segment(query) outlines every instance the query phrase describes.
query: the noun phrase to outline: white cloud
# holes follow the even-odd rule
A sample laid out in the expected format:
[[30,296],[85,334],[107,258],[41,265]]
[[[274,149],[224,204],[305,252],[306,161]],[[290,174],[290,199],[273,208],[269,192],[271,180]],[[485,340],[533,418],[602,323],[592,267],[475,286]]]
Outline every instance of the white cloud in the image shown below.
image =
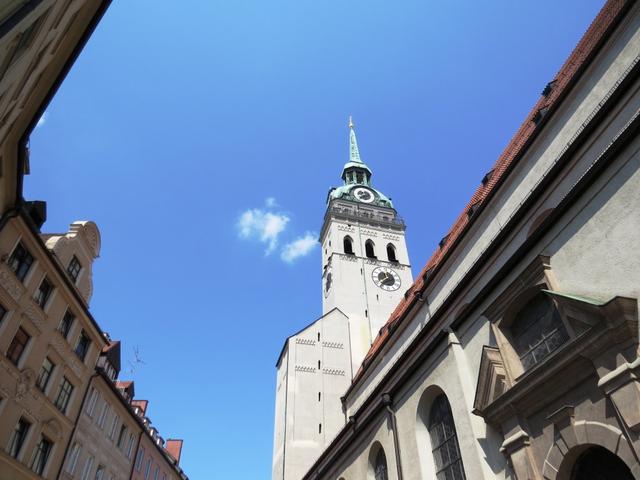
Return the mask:
[[292,263],[297,259],[310,253],[315,248],[318,243],[317,239],[317,235],[307,231],[304,236],[298,238],[286,244],[283,248],[281,254],[281,259],[288,263]]
[[273,197],[268,197],[265,202],[266,207],[269,208],[274,208],[278,206],[276,199]]
[[265,254],[271,254],[278,245],[278,237],[285,229],[290,219],[286,214],[270,212],[260,209],[249,209],[242,213],[238,221],[238,225],[239,233],[242,238],[252,238],[257,237],[259,241],[267,245]]
[[40,127],[45,124],[45,123],[47,119],[47,112],[45,111],[40,118],[36,124],[36,128]]

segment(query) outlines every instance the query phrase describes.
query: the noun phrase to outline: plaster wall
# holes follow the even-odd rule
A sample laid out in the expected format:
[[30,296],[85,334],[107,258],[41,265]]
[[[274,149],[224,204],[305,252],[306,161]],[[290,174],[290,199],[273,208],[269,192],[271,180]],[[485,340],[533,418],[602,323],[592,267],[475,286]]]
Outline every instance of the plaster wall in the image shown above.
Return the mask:
[[[337,307],[349,317],[352,351],[353,375],[357,371],[372,342],[413,281],[403,230],[387,228],[383,226],[356,221],[352,222],[331,218],[325,230],[325,237],[323,241],[323,311],[326,312]],[[396,272],[400,280],[400,285],[395,291],[387,291],[378,287],[375,283],[372,274],[377,267],[387,267]],[[344,255],[343,244],[345,235],[353,240],[354,255]],[[376,258],[367,258],[365,254],[365,243],[369,240],[374,241]],[[390,242],[396,250],[397,263],[388,261],[386,247]],[[361,208],[350,202],[344,202],[344,208]],[[327,276],[331,275],[331,288],[327,289]],[[389,215],[389,212],[377,212],[378,216]]]
[[[140,426],[106,383],[103,377],[98,376],[93,378],[88,394],[85,398],[75,431],[70,444],[61,474],[59,478],[65,480],[80,477],[91,458],[91,467],[88,471],[88,478],[95,478],[98,468],[103,468],[103,479],[125,480],[129,478],[141,431]],[[71,459],[76,443],[80,448],[75,467],[71,473]],[[120,429],[123,424],[126,428],[121,445],[117,445]]]
[[297,480],[302,476],[345,423],[340,399],[351,380],[351,365],[348,318],[339,310],[334,309],[295,335],[289,338],[283,354],[277,366],[276,422],[274,440],[273,479]]

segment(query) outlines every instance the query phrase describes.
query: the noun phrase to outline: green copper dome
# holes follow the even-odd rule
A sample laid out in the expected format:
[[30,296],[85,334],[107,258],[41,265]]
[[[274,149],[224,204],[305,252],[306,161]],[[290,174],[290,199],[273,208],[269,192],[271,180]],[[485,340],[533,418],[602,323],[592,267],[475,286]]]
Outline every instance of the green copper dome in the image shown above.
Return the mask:
[[341,176],[343,180],[344,184],[341,186],[330,190],[327,200],[329,202],[333,199],[343,199],[390,208],[394,208],[391,199],[378,190],[372,187],[371,182],[372,170],[361,160],[358,146],[353,123],[351,117],[349,120],[350,138],[349,161],[344,165]]

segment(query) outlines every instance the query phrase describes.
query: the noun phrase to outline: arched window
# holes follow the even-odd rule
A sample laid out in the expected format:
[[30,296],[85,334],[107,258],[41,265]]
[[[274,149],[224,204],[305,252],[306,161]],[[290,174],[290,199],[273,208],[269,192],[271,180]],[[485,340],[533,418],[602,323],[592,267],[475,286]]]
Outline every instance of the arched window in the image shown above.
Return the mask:
[[374,244],[371,240],[367,240],[365,243],[365,253],[367,258],[376,258]]
[[523,368],[526,370],[536,365],[567,341],[569,337],[555,304],[545,293],[540,292],[525,304],[523,308],[517,313],[511,327],[514,347],[521,360]]
[[383,448],[379,448],[378,452],[376,455],[374,463],[374,476],[375,480],[388,480],[387,463],[385,454]]
[[350,236],[345,236],[343,240],[343,246],[345,255],[346,254],[352,255],[354,254],[353,247],[353,242]]
[[436,470],[436,478],[440,480],[446,479],[461,480],[466,480],[451,409],[448,400],[444,394],[440,394],[433,402],[430,411],[428,428]]
[[387,252],[387,257],[390,262],[396,262],[398,261],[396,255],[396,250],[393,244],[389,243],[386,248]]

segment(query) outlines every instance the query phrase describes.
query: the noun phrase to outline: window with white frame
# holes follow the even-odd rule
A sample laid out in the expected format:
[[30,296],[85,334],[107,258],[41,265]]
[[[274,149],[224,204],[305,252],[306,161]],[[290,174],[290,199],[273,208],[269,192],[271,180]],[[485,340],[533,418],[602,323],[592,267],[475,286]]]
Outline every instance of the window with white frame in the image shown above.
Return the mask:
[[98,391],[93,387],[91,387],[87,402],[85,409],[85,413],[90,417],[93,418],[94,413],[96,404],[99,396]]
[[117,414],[115,415],[114,415],[110,430],[108,437],[109,439],[114,440],[117,429],[119,424],[119,420],[120,420],[119,416]]
[[81,445],[76,442],[73,446],[71,450],[67,464],[66,470],[72,477],[75,471],[81,450]]
[[100,429],[104,429],[106,421],[110,409],[109,405],[105,397],[105,400],[98,421],[98,426]]
[[89,480],[93,468],[94,458],[93,456],[90,456],[86,459],[85,464],[82,472],[81,479],[82,480]]
[[39,475],[43,475],[53,444],[49,439],[44,436],[41,436],[40,441],[37,446],[31,465],[32,471]]

